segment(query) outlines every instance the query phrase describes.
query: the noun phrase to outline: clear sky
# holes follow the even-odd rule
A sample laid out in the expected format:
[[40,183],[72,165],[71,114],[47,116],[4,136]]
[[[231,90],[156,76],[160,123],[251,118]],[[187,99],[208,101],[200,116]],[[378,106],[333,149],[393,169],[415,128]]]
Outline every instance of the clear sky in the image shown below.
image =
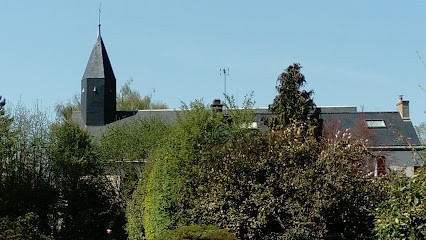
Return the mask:
[[[152,94],[154,100],[164,101],[170,108],[179,108],[182,101],[187,103],[193,100],[202,98],[206,103],[223,96],[224,82],[218,71],[223,67],[229,68],[230,74],[227,80],[227,92],[234,95],[240,103],[244,95],[253,91],[257,107],[267,107],[276,95],[275,86],[277,77],[286,67],[294,62],[301,63],[307,82],[306,88],[314,90],[314,100],[318,106],[353,105],[365,111],[395,111],[399,94],[410,101],[410,114],[415,126],[426,120],[426,93],[419,85],[426,89],[426,67],[419,58],[417,52],[426,60],[426,1],[357,0],[351,1],[311,1],[183,0],[129,0],[121,1],[103,0],[101,13],[102,34],[117,80],[117,89],[128,79],[133,78],[132,88],[137,90],[143,95]],[[29,107],[38,101],[45,107],[52,107],[58,102],[65,102],[75,94],[79,94],[80,82],[97,35],[99,1],[78,0],[66,1],[62,0],[14,1],[0,0],[0,94],[13,104],[20,100]]]

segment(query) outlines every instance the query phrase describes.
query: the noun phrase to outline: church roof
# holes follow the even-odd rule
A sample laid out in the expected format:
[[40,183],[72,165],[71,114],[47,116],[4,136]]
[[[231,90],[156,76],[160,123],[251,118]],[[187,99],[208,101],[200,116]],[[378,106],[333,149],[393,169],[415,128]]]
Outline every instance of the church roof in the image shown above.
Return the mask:
[[85,70],[83,77],[83,79],[90,78],[111,78],[109,77],[115,78],[109,58],[104,44],[100,32],[100,24],[99,27],[98,36],[95,44],[93,48]]

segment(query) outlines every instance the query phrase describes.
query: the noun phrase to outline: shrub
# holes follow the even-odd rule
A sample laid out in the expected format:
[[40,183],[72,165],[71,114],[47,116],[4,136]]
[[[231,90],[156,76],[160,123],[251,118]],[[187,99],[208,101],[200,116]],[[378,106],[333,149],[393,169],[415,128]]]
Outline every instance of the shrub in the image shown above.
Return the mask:
[[226,116],[222,113],[213,113],[200,102],[194,102],[187,106],[167,137],[149,157],[143,171],[143,175],[130,201],[126,211],[128,220],[127,229],[130,239],[143,239],[141,238],[153,239],[169,230],[196,222],[194,218],[188,218],[187,210],[193,208],[192,201],[195,197],[192,193],[193,185],[198,182],[198,177],[193,166],[205,166],[206,162],[212,161],[211,148],[219,148],[231,138],[237,136],[239,131],[248,130],[240,128],[240,122],[247,122],[251,115],[237,109],[232,113],[241,115],[237,118],[233,118],[232,124],[228,122]]
[[169,135],[171,126],[167,123],[159,119],[153,118],[148,119],[142,119],[133,121],[119,125],[114,125],[108,128],[99,139],[100,145],[100,154],[105,163],[107,163],[106,169],[110,174],[120,176],[121,194],[124,199],[129,199],[137,185],[140,172],[139,166],[131,161],[142,161],[147,159],[150,152],[154,149],[161,143],[162,139]]
[[8,218],[0,218],[0,239],[9,240],[48,240],[53,239],[49,236],[43,235],[38,227],[39,223],[39,219],[37,215],[31,212],[23,216],[19,217],[14,221],[13,221]]
[[376,210],[376,218],[375,231],[378,239],[408,239],[412,240],[417,239],[426,239],[426,169],[423,167],[417,174],[410,178],[403,175],[395,175],[386,177],[382,183],[382,193],[384,194],[384,198],[379,204]]
[[185,239],[198,240],[237,240],[236,236],[228,231],[212,225],[193,225],[189,226],[184,226],[168,232],[162,235],[154,240],[181,240]]
[[207,180],[193,188],[193,202],[194,209],[188,211],[188,215],[197,221],[229,229],[241,239],[329,239],[367,239],[371,236],[373,220],[367,192],[364,187],[367,183],[360,166],[363,165],[366,149],[361,142],[353,141],[346,135],[327,142],[318,142],[313,134],[309,134],[303,123],[295,123],[280,130],[263,135],[252,133],[225,144],[224,149],[214,153],[215,159],[212,164],[201,167],[195,175],[204,176]]

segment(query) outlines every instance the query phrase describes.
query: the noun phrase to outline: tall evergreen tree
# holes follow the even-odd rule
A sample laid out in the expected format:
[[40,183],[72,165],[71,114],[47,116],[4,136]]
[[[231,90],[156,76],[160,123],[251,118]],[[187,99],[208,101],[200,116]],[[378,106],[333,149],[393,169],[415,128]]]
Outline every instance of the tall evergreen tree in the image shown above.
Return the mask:
[[302,67],[299,63],[295,63],[292,65],[288,66],[286,70],[278,76],[276,89],[278,93],[273,102],[269,107],[269,109],[275,116],[269,119],[268,122],[269,127],[273,130],[281,129],[286,126],[295,121],[301,121],[310,123],[317,134],[321,132],[319,118],[319,112],[312,98],[313,91],[307,91],[300,88],[304,86],[306,81],[304,76],[300,71]]

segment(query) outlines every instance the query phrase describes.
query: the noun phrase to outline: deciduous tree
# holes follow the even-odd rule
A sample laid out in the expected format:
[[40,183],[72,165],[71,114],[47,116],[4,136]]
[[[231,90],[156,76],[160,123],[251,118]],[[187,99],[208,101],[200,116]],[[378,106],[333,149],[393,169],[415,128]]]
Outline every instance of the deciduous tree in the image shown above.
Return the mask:
[[130,86],[132,82],[132,79],[129,79],[121,88],[118,95],[117,100],[117,110],[134,110],[157,109],[163,109],[168,108],[166,104],[159,102],[152,102],[152,95],[147,95],[142,98],[139,92],[131,89]]
[[55,208],[56,212],[54,216],[59,223],[58,227],[59,231],[55,232],[55,238],[66,239],[107,239],[106,228],[113,229],[113,234],[118,238],[122,239],[124,233],[122,228],[123,220],[122,203],[115,190],[103,171],[103,166],[100,160],[97,148],[92,142],[91,138],[87,132],[80,129],[76,123],[67,121],[53,127],[49,149],[53,173],[54,173],[55,185],[58,189],[60,196],[59,202]]
[[392,174],[383,178],[379,183],[381,187],[382,199],[379,203],[376,209],[376,214],[375,231],[377,239],[426,239],[426,169],[424,168],[419,169],[413,177],[409,178],[404,175]]

